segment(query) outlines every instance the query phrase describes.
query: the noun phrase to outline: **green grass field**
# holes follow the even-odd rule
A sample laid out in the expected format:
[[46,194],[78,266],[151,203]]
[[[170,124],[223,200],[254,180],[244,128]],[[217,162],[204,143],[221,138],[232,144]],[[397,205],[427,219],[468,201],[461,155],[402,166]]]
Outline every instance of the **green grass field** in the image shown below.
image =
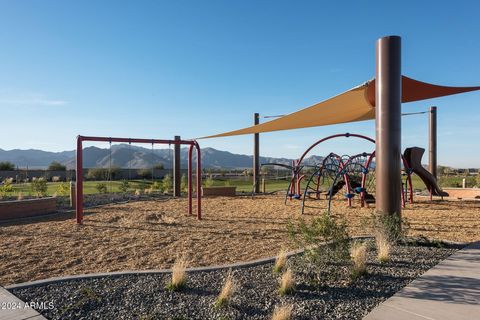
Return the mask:
[[[247,179],[242,179],[218,180],[209,181],[210,186],[236,186],[238,192],[252,192],[252,178]],[[121,181],[84,181],[84,194],[98,194],[97,185],[102,182],[107,185],[107,192],[111,192],[116,193],[120,192]],[[457,187],[461,186],[464,176],[443,176],[439,178],[439,183],[441,187]],[[282,190],[286,190],[289,184],[287,180],[266,180],[266,191],[270,192]],[[20,192],[25,196],[33,195],[30,183],[14,184],[13,191],[7,194],[11,196],[17,196]],[[152,180],[133,180],[129,182],[129,191],[133,192],[138,189],[142,190],[150,188]],[[49,182],[47,185],[47,195],[61,194],[61,182]],[[412,180],[413,186],[415,190],[425,190],[425,186],[418,176],[413,175]],[[476,185],[476,177],[467,177],[467,185],[472,186]],[[306,186],[306,181],[302,181],[302,188]]]

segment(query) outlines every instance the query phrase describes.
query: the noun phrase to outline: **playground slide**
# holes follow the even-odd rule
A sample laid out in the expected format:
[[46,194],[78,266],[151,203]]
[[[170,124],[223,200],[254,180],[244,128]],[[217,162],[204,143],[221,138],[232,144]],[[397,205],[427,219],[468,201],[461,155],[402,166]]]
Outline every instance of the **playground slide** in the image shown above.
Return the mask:
[[414,147],[410,148],[406,148],[404,152],[404,157],[406,161],[410,166],[413,172],[419,176],[422,180],[426,186],[432,193],[433,195],[440,196],[448,196],[448,193],[442,191],[438,185],[434,176],[422,166],[421,162],[425,149],[418,147]]

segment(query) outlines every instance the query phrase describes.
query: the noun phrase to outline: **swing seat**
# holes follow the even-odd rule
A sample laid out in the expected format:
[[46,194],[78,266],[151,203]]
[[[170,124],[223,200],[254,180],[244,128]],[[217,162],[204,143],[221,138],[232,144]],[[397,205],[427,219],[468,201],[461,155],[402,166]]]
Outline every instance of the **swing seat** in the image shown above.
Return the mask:
[[353,193],[346,193],[345,196],[346,197],[344,198],[351,199],[356,195]]
[[358,187],[357,188],[356,186],[355,191],[357,194],[364,192],[366,192],[366,188]]

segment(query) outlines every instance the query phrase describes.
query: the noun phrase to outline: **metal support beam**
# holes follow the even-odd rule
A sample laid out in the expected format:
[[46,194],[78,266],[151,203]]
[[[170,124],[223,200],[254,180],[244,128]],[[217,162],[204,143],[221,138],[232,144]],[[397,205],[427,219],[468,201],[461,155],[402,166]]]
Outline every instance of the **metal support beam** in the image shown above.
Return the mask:
[[[259,149],[259,134],[255,132],[254,137],[254,143],[253,164],[253,175],[254,189],[254,193],[260,193],[260,170]],[[259,113],[254,113],[254,125],[258,125],[259,123]]]
[[386,214],[401,214],[401,95],[401,38],[397,36],[388,36],[379,39],[376,44],[376,100],[376,182],[376,208],[378,212]]
[[429,112],[429,170],[432,175],[437,178],[437,106],[431,106]]
[[[176,197],[180,197],[181,195],[181,172],[180,151],[180,144],[176,143],[174,146],[173,168],[173,196]],[[176,141],[181,141],[180,136],[175,136],[174,139]]]

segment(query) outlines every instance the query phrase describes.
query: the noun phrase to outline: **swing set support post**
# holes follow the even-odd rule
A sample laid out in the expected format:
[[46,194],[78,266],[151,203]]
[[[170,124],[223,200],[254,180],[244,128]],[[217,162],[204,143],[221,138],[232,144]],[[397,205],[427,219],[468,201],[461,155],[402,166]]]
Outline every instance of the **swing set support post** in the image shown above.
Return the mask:
[[189,145],[188,178],[188,213],[192,215],[192,200],[193,196],[192,187],[192,153],[194,147],[197,152],[196,165],[197,179],[196,183],[197,187],[197,218],[201,220],[201,181],[202,177],[201,172],[201,160],[200,147],[197,141],[193,140],[181,140],[145,139],[123,138],[104,137],[84,136],[79,135],[77,138],[76,165],[76,220],[77,224],[81,224],[83,220],[83,141],[108,142],[129,143],[160,144]]

